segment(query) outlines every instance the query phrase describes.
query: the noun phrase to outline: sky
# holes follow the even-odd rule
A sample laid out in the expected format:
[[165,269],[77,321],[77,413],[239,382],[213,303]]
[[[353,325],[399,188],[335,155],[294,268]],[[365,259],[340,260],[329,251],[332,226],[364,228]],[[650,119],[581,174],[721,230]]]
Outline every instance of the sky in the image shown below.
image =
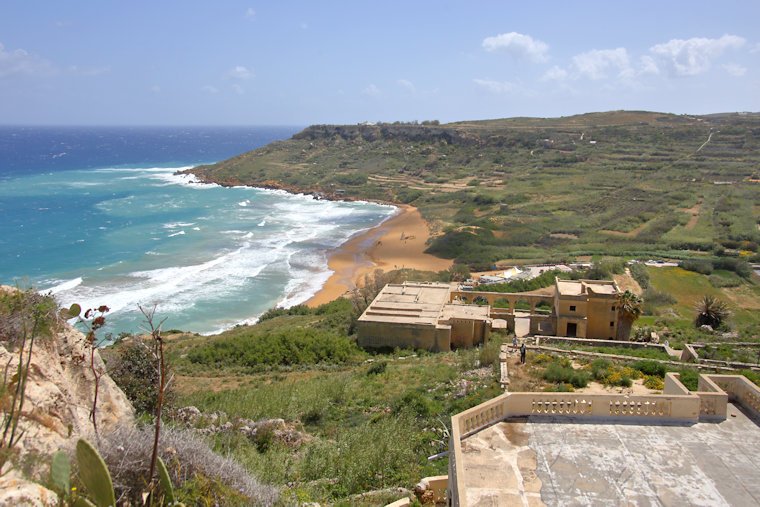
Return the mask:
[[520,1],[339,1],[135,0],[131,2],[11,0],[0,5],[0,125],[299,125],[377,121],[439,120],[443,122],[521,116],[556,117],[594,111],[626,109],[695,114],[735,111],[760,111],[760,2],[756,0]]

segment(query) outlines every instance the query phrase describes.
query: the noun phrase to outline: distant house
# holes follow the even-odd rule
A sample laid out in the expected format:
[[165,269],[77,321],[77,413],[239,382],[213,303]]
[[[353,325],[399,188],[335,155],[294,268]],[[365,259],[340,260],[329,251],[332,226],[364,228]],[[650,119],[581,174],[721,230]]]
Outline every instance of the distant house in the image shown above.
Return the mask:
[[554,311],[556,318],[556,335],[561,336],[601,339],[615,339],[618,324],[617,311],[617,302],[620,291],[614,281],[582,280],[573,281],[556,279]]

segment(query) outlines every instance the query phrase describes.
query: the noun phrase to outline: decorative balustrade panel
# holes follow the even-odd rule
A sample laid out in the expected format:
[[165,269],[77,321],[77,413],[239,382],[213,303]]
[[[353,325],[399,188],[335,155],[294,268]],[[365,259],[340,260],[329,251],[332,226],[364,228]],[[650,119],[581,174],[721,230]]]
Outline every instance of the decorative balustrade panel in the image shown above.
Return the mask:
[[532,399],[530,414],[569,415],[592,415],[593,409],[593,405],[591,400],[572,398],[565,398],[561,399]]
[[671,417],[672,402],[670,400],[652,401],[625,400],[621,401],[609,401],[609,416],[655,417]]

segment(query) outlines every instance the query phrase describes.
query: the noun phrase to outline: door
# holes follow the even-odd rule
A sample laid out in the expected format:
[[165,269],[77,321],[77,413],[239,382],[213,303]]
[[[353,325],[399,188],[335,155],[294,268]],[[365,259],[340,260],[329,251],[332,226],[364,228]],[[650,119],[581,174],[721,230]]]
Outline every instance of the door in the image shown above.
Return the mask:
[[577,335],[577,323],[568,323],[567,326],[567,333],[566,333],[568,337],[576,337]]

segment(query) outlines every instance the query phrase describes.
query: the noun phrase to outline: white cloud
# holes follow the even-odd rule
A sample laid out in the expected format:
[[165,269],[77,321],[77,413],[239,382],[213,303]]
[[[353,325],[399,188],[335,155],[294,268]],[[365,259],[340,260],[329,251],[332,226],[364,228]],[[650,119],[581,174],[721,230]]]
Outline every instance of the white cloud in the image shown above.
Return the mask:
[[484,39],[481,46],[486,50],[491,52],[496,51],[503,50],[518,58],[523,58],[535,62],[545,62],[548,58],[547,54],[549,46],[545,43],[528,35],[515,32],[509,32]]
[[249,79],[253,76],[253,72],[248,69],[244,66],[238,65],[228,72],[227,76],[232,79],[245,80]]
[[56,70],[51,63],[22,49],[16,49],[9,52],[0,42],[0,78],[16,75],[37,76],[46,76],[54,74]]
[[593,50],[573,56],[573,67],[580,75],[595,80],[601,79],[609,77],[609,72],[611,71],[620,77],[631,77],[633,71],[631,67],[627,51],[625,48],[615,48],[617,49]]
[[236,83],[234,84],[232,84],[232,89],[235,93],[239,95],[243,95],[245,92],[244,88],[240,85]]
[[376,97],[380,95],[381,94],[381,90],[374,84],[369,84],[367,87],[362,90],[362,94],[372,97]]
[[640,57],[640,74],[659,74],[660,72],[659,68],[654,58],[645,54],[644,56]]
[[399,79],[398,81],[397,79],[397,84],[404,88],[408,91],[412,93],[416,93],[416,88],[414,84],[410,81],[405,79]]
[[545,72],[541,79],[544,81],[562,81],[568,78],[569,74],[566,70],[558,66],[553,66]]
[[217,87],[210,85],[203,85],[205,86],[201,87],[201,91],[211,94],[215,94],[219,93],[219,89]]
[[729,63],[722,66],[725,71],[729,74],[736,77],[740,77],[745,75],[747,71],[747,68],[735,63]]
[[727,50],[741,48],[747,42],[744,38],[733,35],[724,35],[717,39],[704,38],[672,39],[665,43],[654,45],[649,51],[664,61],[672,74],[683,76],[692,76],[706,72],[710,67],[713,60],[717,58]]
[[479,86],[493,93],[502,94],[514,92],[516,88],[514,84],[510,82],[503,82],[491,80],[483,79],[473,79],[473,82]]
[[760,43],[755,43],[750,49],[750,53],[756,53],[760,52]]
[[83,76],[96,76],[108,73],[112,70],[110,66],[87,68],[81,68],[76,65],[72,65],[67,68],[70,73]]
[[252,8],[248,8],[245,14],[246,18],[251,19],[255,18],[256,15],[256,11]]

